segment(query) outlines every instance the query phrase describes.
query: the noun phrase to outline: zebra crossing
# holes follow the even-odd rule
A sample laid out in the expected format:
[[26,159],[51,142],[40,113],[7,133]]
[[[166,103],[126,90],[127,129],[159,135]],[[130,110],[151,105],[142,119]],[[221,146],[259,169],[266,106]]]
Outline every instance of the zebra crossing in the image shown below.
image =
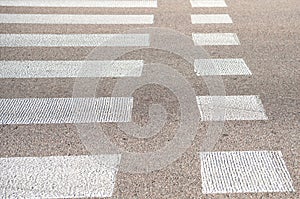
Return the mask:
[[266,115],[261,101],[258,96],[248,96],[245,95],[241,96],[197,96],[197,100],[199,109],[201,114],[201,121],[219,121],[240,120],[266,120],[268,119]]
[[[12,157],[0,158],[0,166],[1,186],[5,190],[0,192],[0,198],[65,198],[112,197],[118,173],[118,168],[122,158],[120,154],[105,154],[96,156],[91,155],[35,157]],[[200,152],[199,159],[201,166],[202,194],[215,194],[259,192],[287,192],[294,191],[291,178],[280,151],[223,151],[219,152]],[[134,97],[102,97],[100,98],[24,98],[0,99],[0,124],[4,125],[19,124],[27,125],[38,124],[65,124],[110,122],[115,123],[131,121]],[[79,61],[73,60],[61,61],[53,60],[49,61],[33,60],[5,60],[0,62],[0,79],[13,78],[58,78],[129,77],[133,78],[142,76],[144,60],[111,60]],[[0,47],[146,47],[150,46],[150,34],[0,34]],[[240,95],[231,96],[197,96],[193,103],[197,103],[202,122],[236,121],[251,120],[269,120],[260,97],[256,95]],[[97,24],[134,25],[141,24],[154,25],[154,15],[85,15],[63,14],[0,14],[0,24]],[[26,7],[117,8],[157,8],[159,3],[155,0],[103,0],[55,0],[51,1],[43,0],[0,0],[0,6]],[[194,59],[194,74],[199,77],[214,76],[249,76],[253,75],[243,58],[224,58],[220,59]],[[204,33],[194,32],[191,37],[195,46],[208,46],[241,45],[237,33]],[[194,14],[190,17],[192,25],[203,24],[232,24],[233,21],[229,14]],[[190,0],[192,8],[227,7],[225,0]]]
[[[294,192],[291,178],[286,167],[280,151],[238,151],[236,152],[200,152],[202,187],[202,193],[208,194],[245,193],[272,192]],[[241,96],[197,96],[197,102],[202,121],[259,120],[268,120],[267,116],[259,96],[247,95]],[[238,75],[252,75],[251,71],[245,63],[243,59],[221,59],[195,60],[194,66],[197,76],[215,76]],[[241,45],[236,33],[193,33],[192,37],[195,45],[201,46],[210,45]],[[191,14],[191,20],[192,24],[228,24],[233,23],[231,18],[228,14],[210,15]],[[225,0],[190,0],[192,7],[227,7]]]
[[[16,157],[0,158],[1,187],[5,189],[0,192],[0,198],[63,198],[112,197],[119,164],[122,158],[120,154],[103,155],[31,157]],[[5,125],[20,124],[24,125],[43,124],[65,124],[111,122],[131,122],[133,103],[133,97],[103,97],[101,98],[17,98],[0,100],[0,124]],[[76,78],[85,77],[89,78],[98,77],[137,77],[141,76],[144,64],[143,60],[90,60],[86,61],[72,60],[46,60],[2,60],[0,64],[0,79],[15,78]],[[149,46],[149,34],[0,34],[0,47],[20,47],[24,48],[31,47],[120,47]],[[63,14],[0,14],[0,23],[5,24],[70,24],[131,25],[146,24],[150,25],[154,23],[154,15],[85,15]],[[30,0],[20,1],[16,0],[10,1],[0,0],[0,6],[29,7],[87,7],[110,8],[136,8],[157,7],[157,2],[152,0],[122,1],[75,0],[51,1]]]
[[50,1],[44,0],[12,0],[14,1],[8,0],[1,0],[0,2],[0,6],[4,6],[33,7],[86,7],[107,8],[142,8],[153,7],[153,8],[157,7],[157,0],[132,0],[134,1],[128,0],[118,0],[114,1],[110,0],[105,0],[101,1],[97,0],[87,0],[83,1],[79,0],[54,0]]
[[227,5],[225,1],[223,0],[190,0],[192,7],[197,7],[195,8],[200,7],[227,7]]
[[239,75],[252,75],[252,73],[248,67],[243,59],[237,58],[239,59],[199,59],[195,60],[194,65],[194,71],[196,72],[197,76],[212,76]]
[[96,61],[0,61],[0,78],[64,78],[97,77],[137,77],[141,76],[144,64],[143,60],[133,60],[111,61],[101,61]]
[[83,123],[106,122],[129,122],[131,118],[131,113],[133,105],[133,98],[120,98],[41,98],[9,99],[1,99],[0,104],[1,124],[39,124],[62,123]]
[[280,151],[232,151],[230,152],[224,152],[202,153],[200,154],[201,162],[201,168],[203,191],[205,193],[236,193],[255,192],[253,193],[262,192],[285,192],[294,191],[293,187],[291,183],[291,179],[284,162]]
[[195,33],[192,35],[194,42],[194,44],[197,46],[201,46],[218,45],[240,45],[240,42],[236,34],[234,33]]
[[217,23],[215,24],[222,23],[229,24],[233,23],[231,17],[227,14],[196,14],[192,14],[191,17],[192,24],[212,24]]
[[62,47],[60,46],[69,47],[94,47],[98,46],[109,47],[119,47],[142,46],[149,46],[149,34],[64,34],[60,35],[56,34],[0,34],[0,47],[34,47],[32,46],[39,47]]
[[28,157],[0,158],[0,170],[1,180],[0,185],[3,190],[0,193],[0,198],[59,198],[63,197],[67,198],[100,197],[111,197],[113,193],[114,183],[121,157],[120,155],[101,155],[97,156],[62,156],[40,157]]
[[123,25],[134,24],[154,24],[154,15],[79,15],[71,14],[73,15],[61,14],[0,14],[0,23],[13,24],[70,24],[116,24],[120,25],[125,24]]

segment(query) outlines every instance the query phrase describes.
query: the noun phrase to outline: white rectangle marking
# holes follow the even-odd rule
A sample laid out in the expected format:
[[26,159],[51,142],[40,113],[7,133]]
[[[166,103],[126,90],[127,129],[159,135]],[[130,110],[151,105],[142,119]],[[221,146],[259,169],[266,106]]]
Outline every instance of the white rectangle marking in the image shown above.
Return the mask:
[[194,65],[194,69],[198,77],[199,76],[216,76],[221,75],[219,76],[228,75],[252,75],[251,71],[249,69],[243,59],[196,59]]
[[190,0],[192,7],[227,7],[227,5],[225,1],[223,0]]
[[157,7],[157,1],[155,0],[83,0],[50,0],[52,1],[44,0],[0,0],[0,6],[12,6],[33,7],[88,7],[109,8],[136,8],[141,7],[143,8],[148,7]]
[[0,124],[30,124],[73,123],[82,123],[105,122],[130,122],[133,105],[133,98],[129,97],[105,97],[103,98],[27,98],[5,99],[0,99]]
[[24,47],[28,46],[47,47],[74,47],[78,46],[83,47],[83,46],[90,47],[100,46],[109,47],[109,46],[114,47],[149,46],[149,34],[0,34],[0,47]]
[[198,106],[201,116],[201,121],[216,121],[237,120],[267,120],[268,118],[265,113],[262,103],[258,96],[252,95],[247,96],[245,95],[243,96],[197,96],[197,102]]
[[196,46],[209,45],[240,45],[239,39],[235,33],[195,33],[192,35],[194,43]]
[[154,15],[85,15],[63,14],[0,14],[0,23],[5,23],[10,24],[14,23],[27,24],[153,24],[154,20]]
[[0,61],[0,78],[65,78],[88,77],[137,77],[141,76],[142,71],[143,67],[143,60],[131,60],[123,61]]
[[0,174],[1,178],[0,185],[1,187],[0,198],[71,198],[110,197],[112,196],[119,163],[120,163],[121,155],[100,155],[96,156],[63,156],[41,157],[24,157],[0,158]]
[[195,15],[191,15],[191,18],[192,24],[215,24],[224,23],[228,24],[229,23],[233,23],[231,17],[227,14],[193,14]]
[[262,192],[293,192],[294,190],[289,172],[286,167],[280,151],[251,151],[241,152],[236,151],[232,152],[206,152],[200,153],[201,164],[202,192],[205,194],[228,193],[242,193],[251,192],[255,193]]

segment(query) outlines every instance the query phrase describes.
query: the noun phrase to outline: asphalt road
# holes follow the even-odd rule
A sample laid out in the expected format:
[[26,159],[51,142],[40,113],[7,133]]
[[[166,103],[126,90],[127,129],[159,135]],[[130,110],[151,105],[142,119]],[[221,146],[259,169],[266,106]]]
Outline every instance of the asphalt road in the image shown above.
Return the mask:
[[[47,7],[5,6],[1,0],[0,14],[61,14],[84,15],[154,15],[153,24],[134,24],[79,24],[51,24],[46,20],[41,24],[27,23],[0,23],[1,44],[0,49],[1,67],[9,61],[81,61],[85,63],[92,60],[143,60],[143,73],[134,75],[124,72],[117,76],[107,72],[105,77],[54,77],[37,77],[44,69],[20,78],[6,77],[8,73],[1,69],[0,74],[1,121],[0,136],[1,198],[27,197],[74,198],[78,197],[87,198],[91,196],[113,198],[278,198],[299,198],[300,180],[300,135],[299,131],[300,83],[300,4],[299,0],[226,0],[227,7],[192,7],[189,0],[157,1],[157,7],[110,8],[92,7]],[[132,97],[133,101],[114,109],[117,115],[98,116],[98,120],[81,120],[76,117],[65,122],[67,116],[54,113],[47,115],[47,107],[55,112],[63,111],[56,104],[49,106],[52,98],[89,98]],[[243,59],[251,74],[229,75],[197,76],[193,65],[195,59],[207,60],[216,59]],[[5,36],[13,34],[74,34],[67,46],[33,46],[52,39],[39,40],[37,36],[32,36],[30,45],[20,45],[24,39],[12,39],[10,43]],[[225,98],[218,99],[215,106],[228,106],[229,111],[215,110],[224,119],[204,118],[211,108],[205,109],[197,104],[196,96],[257,96],[248,102],[243,98],[226,102]],[[193,36],[197,33],[236,33],[239,45],[216,45],[194,46]],[[129,42],[121,41],[121,45],[132,43],[135,47],[113,46],[114,42],[119,40],[114,36],[103,46],[87,46],[88,35],[80,39],[74,38],[75,34],[130,34]],[[29,122],[20,122],[24,116],[7,109],[28,111],[30,108],[15,105],[3,106],[14,98],[51,99],[29,114]],[[228,14],[233,23],[191,24],[191,14]],[[101,169],[87,159],[93,155],[102,155],[113,154],[104,161],[110,166]],[[204,159],[204,152],[218,156],[217,152],[237,152],[222,163],[220,156],[213,160]],[[149,43],[138,40],[132,34],[149,35]],[[244,164],[234,163],[234,158],[249,162]],[[62,177],[69,169],[73,169],[66,180]],[[45,176],[40,182],[34,173]],[[68,161],[67,155],[72,164],[62,163],[59,167],[59,162]],[[45,157],[34,164],[34,158]],[[31,108],[39,105],[30,101]],[[243,151],[257,152],[243,155]],[[143,22],[143,17],[132,20]],[[53,177],[53,171],[58,173],[57,178]],[[80,74],[87,74],[81,67]],[[287,172],[281,179],[280,172]],[[46,112],[37,112],[44,107]],[[46,157],[54,157],[52,162]],[[90,43],[99,41],[93,38]],[[65,166],[66,170],[56,169]],[[215,43],[211,37],[208,42]],[[112,150],[109,143],[116,147]],[[152,156],[151,151],[159,154]],[[13,47],[6,44],[17,44]],[[216,174],[220,170],[225,173]],[[102,22],[113,20],[109,18]],[[14,157],[20,157],[18,162]],[[111,104],[118,103],[112,100]]]

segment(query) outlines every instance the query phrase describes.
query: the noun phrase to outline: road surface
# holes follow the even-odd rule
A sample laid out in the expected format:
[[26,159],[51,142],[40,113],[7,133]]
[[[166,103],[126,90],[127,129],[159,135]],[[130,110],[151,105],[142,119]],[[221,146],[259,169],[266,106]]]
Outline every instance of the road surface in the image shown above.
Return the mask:
[[0,169],[0,198],[186,198],[299,198],[300,180],[300,135],[299,130],[300,56],[300,2],[296,0],[171,0],[63,0],[59,1],[33,0],[0,0]]

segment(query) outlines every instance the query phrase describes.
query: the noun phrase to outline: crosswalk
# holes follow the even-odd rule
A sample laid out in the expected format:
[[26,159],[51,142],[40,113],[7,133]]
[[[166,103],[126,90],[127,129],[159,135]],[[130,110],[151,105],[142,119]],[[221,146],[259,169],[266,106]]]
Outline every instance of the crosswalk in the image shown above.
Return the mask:
[[131,112],[133,105],[133,98],[129,97],[130,98],[28,98],[6,99],[1,99],[0,104],[0,113],[1,115],[0,124],[39,124],[62,123],[83,123],[106,122],[129,122],[131,119]]
[[119,24],[117,25],[125,24],[123,25],[130,24],[154,24],[154,15],[79,15],[71,14],[73,15],[61,14],[0,14],[0,23],[13,24]]
[[[280,151],[243,151],[225,152],[200,152],[202,187],[202,193],[207,194],[247,193],[270,192],[294,192],[291,178],[286,167]],[[269,120],[265,111],[262,102],[258,96],[252,95],[242,95],[240,96],[197,96],[197,102],[202,121],[227,121],[236,120],[240,121],[245,120]],[[198,76],[252,75],[252,73],[242,58],[235,59],[228,58],[226,59],[209,59],[195,60],[194,66],[194,70]],[[192,38],[196,46],[206,46],[241,45],[236,33],[193,33]],[[191,14],[191,20],[192,24],[229,24],[233,23],[231,17],[227,14],[217,14],[209,15]],[[225,0],[190,0],[191,7],[227,7]]]
[[54,0],[50,1],[46,0],[1,0],[0,2],[0,6],[4,6],[33,7],[81,7],[114,8],[138,8],[157,7],[157,1],[155,0],[105,0],[101,1],[97,0],[83,0],[85,1],[77,0]]
[[143,60],[129,60],[111,61],[107,60],[105,61],[0,61],[0,78],[64,78],[97,77],[137,77],[141,76],[144,64]]
[[237,75],[252,75],[252,73],[248,67],[243,59],[237,58],[239,59],[199,59],[195,60],[194,65],[194,69],[197,75],[200,76],[216,76]]
[[111,197],[113,193],[114,185],[121,157],[120,155],[101,155],[97,156],[58,156],[44,157],[0,158],[0,171],[1,179],[0,183],[1,187],[0,198],[63,198],[104,197]]
[[247,96],[197,96],[197,100],[199,109],[201,114],[201,121],[219,121],[240,120],[266,120],[268,119],[266,115],[261,101],[258,96]]
[[59,34],[0,34],[0,47],[34,47],[32,46],[39,47],[62,47],[60,46],[69,47],[94,47],[98,46],[109,47],[119,47],[142,46],[149,46],[149,34]]
[[291,179],[284,162],[280,151],[234,151],[232,152],[224,152],[202,153],[200,154],[201,162],[201,168],[203,191],[205,193],[240,193],[251,192],[255,193],[260,192],[275,192],[294,191],[293,187],[291,183]]
[[[5,189],[0,192],[0,198],[67,198],[112,197],[122,156],[118,154],[32,157],[10,157],[0,158],[0,166],[1,186]],[[290,192],[294,191],[292,180],[280,151],[221,151],[219,152],[200,152],[199,160],[201,165],[202,194],[210,194],[277,192]],[[0,124],[5,125],[63,124],[110,123],[121,123],[131,122],[134,97],[100,97],[98,98],[20,98],[0,99]],[[100,77],[119,78],[134,78],[143,76],[144,60],[97,60],[81,61],[75,60],[0,60],[0,79],[67,78],[96,78]],[[0,34],[0,47],[4,48],[17,47],[25,48],[30,47],[110,47],[114,48],[133,47],[150,47],[151,34],[83,34]],[[197,96],[193,103],[197,104],[201,117],[201,122],[240,121],[249,121],[268,120],[268,116],[263,106],[263,102],[258,95],[237,95],[219,96]],[[4,24],[79,25],[152,25],[156,22],[154,14],[94,15],[60,14],[12,14],[2,13],[0,17],[0,23]],[[155,0],[17,0],[0,0],[0,6],[11,7],[108,8],[157,8],[159,3]],[[216,59],[194,59],[194,75],[198,77],[229,76],[250,76],[254,75],[243,58],[220,58]],[[222,33],[218,32],[207,33],[195,32],[190,36],[195,46],[236,46],[241,44],[236,33],[226,32]],[[210,24],[232,24],[234,20],[229,14],[204,14],[190,13],[191,26]],[[225,0],[190,0],[191,8],[202,8],[227,7]]]
[[192,35],[194,43],[197,46],[218,45],[240,45],[240,42],[236,34],[234,33],[195,33]]
[[227,24],[233,23],[231,17],[227,14],[203,14],[205,15],[198,14],[194,14],[190,16],[192,17],[191,18],[192,24],[224,24],[222,23]]
[[[5,189],[0,192],[0,198],[67,198],[112,197],[121,156],[120,154],[103,155],[31,157],[9,157],[0,159],[1,187]],[[98,98],[22,98],[0,99],[0,125],[27,125],[42,124],[111,123],[130,122],[133,108],[133,97],[102,97]],[[88,78],[109,77],[114,78],[141,77],[144,64],[144,60],[77,60],[75,56],[72,60],[0,60],[0,79],[6,79],[61,78]],[[150,45],[150,34],[0,34],[0,47],[7,48],[48,47],[132,47],[137,46],[146,47]],[[12,14],[2,13],[0,17],[0,23],[5,24],[78,25],[138,25],[143,24],[150,25],[154,24],[154,15],[87,15],[65,14]],[[143,0],[129,1],[69,0],[51,1],[41,0],[10,1],[0,0],[0,6],[27,7],[71,7],[124,8],[157,8],[157,2],[153,0]]]
[[195,8],[200,7],[227,7],[227,5],[225,1],[223,0],[190,0],[192,7],[197,7]]

